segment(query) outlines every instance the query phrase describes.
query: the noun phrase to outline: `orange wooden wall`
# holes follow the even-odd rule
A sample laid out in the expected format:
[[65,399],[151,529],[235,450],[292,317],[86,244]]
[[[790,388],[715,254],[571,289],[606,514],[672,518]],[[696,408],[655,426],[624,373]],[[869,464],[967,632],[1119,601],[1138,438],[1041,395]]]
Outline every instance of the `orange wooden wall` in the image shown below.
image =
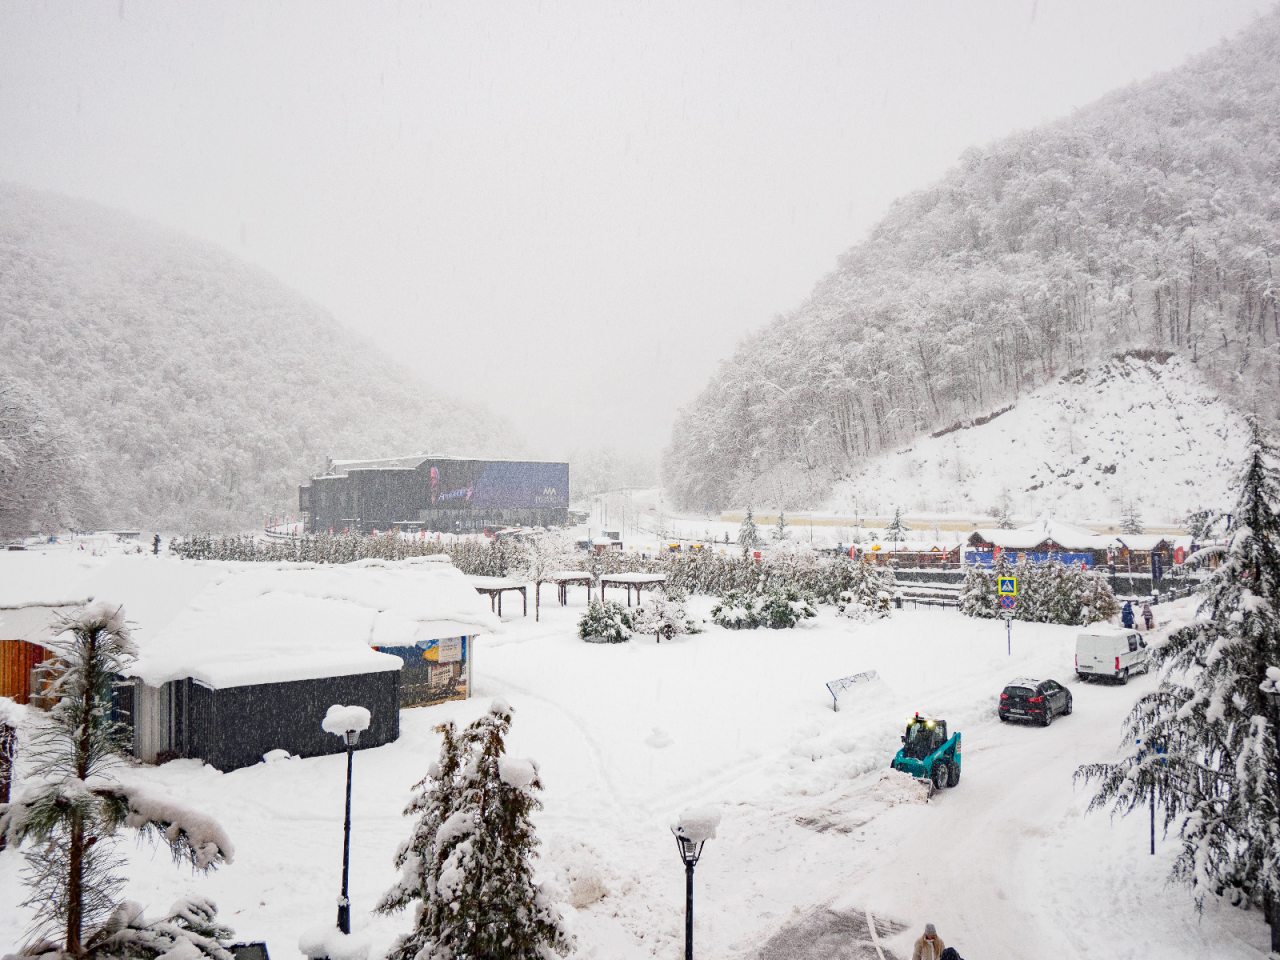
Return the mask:
[[51,656],[51,652],[39,645],[19,640],[0,640],[0,696],[10,697],[20,704],[28,704],[31,695],[32,673],[35,666]]

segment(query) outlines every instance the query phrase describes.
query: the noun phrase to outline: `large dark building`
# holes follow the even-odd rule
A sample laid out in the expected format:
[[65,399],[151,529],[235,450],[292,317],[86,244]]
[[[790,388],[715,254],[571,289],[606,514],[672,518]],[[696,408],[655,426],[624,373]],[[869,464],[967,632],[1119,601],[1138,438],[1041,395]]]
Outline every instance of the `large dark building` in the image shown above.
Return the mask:
[[460,459],[421,455],[368,461],[330,461],[326,471],[299,488],[299,506],[308,532],[359,532],[384,531],[394,527],[451,532],[469,532],[504,526],[551,526],[567,524],[569,469],[565,462]]

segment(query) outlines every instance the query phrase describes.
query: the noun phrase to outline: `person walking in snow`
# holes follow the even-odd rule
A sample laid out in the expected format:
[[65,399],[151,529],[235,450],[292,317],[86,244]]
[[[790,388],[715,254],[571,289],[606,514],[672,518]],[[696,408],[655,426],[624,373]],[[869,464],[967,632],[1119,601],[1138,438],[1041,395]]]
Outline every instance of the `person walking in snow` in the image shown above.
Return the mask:
[[940,960],[945,949],[943,942],[937,935],[934,923],[926,923],[923,934],[915,942],[911,960]]
[[947,947],[943,952],[939,960],[963,960],[954,947]]
[[1122,627],[1126,629],[1132,629],[1134,625],[1134,613],[1131,601],[1126,601],[1122,607],[1121,616]]
[[1149,631],[1153,629],[1154,623],[1154,615],[1151,606],[1149,602],[1144,602],[1142,606],[1141,611],[1146,630]]

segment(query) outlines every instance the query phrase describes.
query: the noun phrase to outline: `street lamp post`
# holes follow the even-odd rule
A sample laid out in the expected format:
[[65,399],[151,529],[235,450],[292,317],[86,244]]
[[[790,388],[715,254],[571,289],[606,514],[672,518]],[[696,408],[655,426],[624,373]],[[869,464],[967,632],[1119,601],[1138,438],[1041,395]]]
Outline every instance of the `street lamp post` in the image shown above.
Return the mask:
[[334,705],[328,709],[322,725],[323,730],[342,738],[347,758],[346,776],[343,855],[341,890],[338,902],[337,925],[341,933],[349,935],[351,931],[350,922],[349,878],[353,753],[362,731],[369,728],[370,713],[365,707]]
[[678,852],[685,867],[686,877],[685,960],[693,960],[693,890],[694,868],[699,859],[706,840],[714,838],[720,819],[720,812],[713,807],[688,810],[683,813],[677,823],[671,826],[671,830],[676,840]]
[[686,877],[685,956],[686,960],[693,960],[693,898],[694,868],[700,857],[704,841],[695,841],[684,835],[679,827],[673,827],[672,832],[676,839],[679,854],[685,867]]
[[[1278,755],[1273,764],[1273,798],[1280,807],[1280,668],[1272,666],[1267,668],[1265,680],[1259,685],[1272,711],[1273,737]],[[1275,889],[1268,884],[1267,914],[1271,935],[1271,950],[1273,954],[1280,954],[1280,900]]]
[[349,730],[345,732],[346,755],[347,759],[343,857],[341,892],[338,904],[337,925],[344,934],[350,934],[350,905],[348,891],[350,852],[351,809],[353,753],[359,737],[359,730]]

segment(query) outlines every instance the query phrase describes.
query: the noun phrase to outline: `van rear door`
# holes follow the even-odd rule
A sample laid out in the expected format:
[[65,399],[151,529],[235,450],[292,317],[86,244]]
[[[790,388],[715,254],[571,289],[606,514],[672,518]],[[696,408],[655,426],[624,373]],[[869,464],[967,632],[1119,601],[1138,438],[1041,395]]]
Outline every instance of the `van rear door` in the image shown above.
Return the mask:
[[1077,639],[1076,669],[1078,674],[1115,675],[1115,655],[1119,650],[1114,637],[1089,634],[1080,634]]

